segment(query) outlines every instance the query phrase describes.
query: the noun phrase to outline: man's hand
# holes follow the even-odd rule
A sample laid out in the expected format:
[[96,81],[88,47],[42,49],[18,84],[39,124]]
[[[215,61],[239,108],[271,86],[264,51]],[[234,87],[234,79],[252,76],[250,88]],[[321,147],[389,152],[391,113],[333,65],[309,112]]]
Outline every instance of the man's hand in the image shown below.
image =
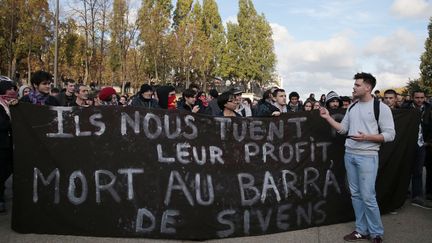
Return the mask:
[[18,104],[18,99],[13,99],[9,101],[8,104],[9,106],[13,106],[17,104]]
[[200,109],[199,105],[195,105],[192,109],[192,111],[193,113],[197,113]]
[[324,107],[320,107],[320,116],[325,119],[326,119],[326,120],[330,118],[330,115],[328,110]]
[[276,116],[276,117],[281,115],[281,112],[277,111],[276,111],[272,113],[272,116]]
[[352,139],[359,142],[364,141],[366,141],[378,143],[382,143],[384,142],[384,138],[382,134],[366,134],[362,132],[358,131],[358,134],[356,135],[348,136]]
[[336,121],[331,117],[329,112],[325,107],[321,107],[320,110],[320,116],[328,122],[331,126],[332,127],[338,131],[338,132],[342,130],[342,124]]
[[350,138],[356,141],[368,141],[367,136],[366,134],[359,131],[357,135],[354,135],[350,136]]

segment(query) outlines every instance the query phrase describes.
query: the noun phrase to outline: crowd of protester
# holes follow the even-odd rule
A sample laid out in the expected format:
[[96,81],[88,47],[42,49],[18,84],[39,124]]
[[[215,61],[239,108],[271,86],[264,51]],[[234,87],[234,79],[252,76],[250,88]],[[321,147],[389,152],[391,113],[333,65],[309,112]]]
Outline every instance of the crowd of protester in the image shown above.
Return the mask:
[[[315,95],[311,94],[303,101],[297,91],[288,92],[278,87],[273,87],[265,91],[260,99],[242,98],[243,91],[236,86],[220,94],[216,89],[212,89],[207,92],[202,90],[197,85],[192,85],[182,92],[181,97],[177,98],[175,87],[167,85],[163,86],[152,86],[148,84],[143,84],[137,93],[131,96],[127,95],[119,95],[113,87],[105,87],[98,89],[70,79],[65,80],[63,91],[52,87],[52,75],[43,71],[36,71],[31,78],[31,85],[24,85],[17,87],[12,81],[5,78],[0,83],[0,161],[1,165],[0,192],[0,212],[5,212],[4,197],[4,182],[12,172],[12,153],[11,120],[9,106],[20,102],[24,102],[38,105],[87,107],[108,105],[121,106],[130,106],[173,110],[177,109],[188,112],[204,114],[212,116],[241,117],[270,117],[279,116],[283,113],[318,110],[322,107],[326,107],[330,111],[340,109],[346,109],[355,101],[349,96],[341,96],[333,91],[321,95],[319,99],[315,99]],[[431,106],[426,100],[426,94],[421,91],[417,91],[412,94],[413,99],[409,96],[403,96],[392,90],[386,90],[383,97],[378,90],[374,94],[375,98],[379,99],[393,109],[405,108],[410,109],[417,109],[421,111],[422,117],[417,147],[418,151],[412,175],[412,203],[425,208],[432,208],[432,204],[427,200],[432,200],[432,175],[430,177],[432,154],[429,150],[432,145],[432,117]],[[427,167],[426,195],[422,194],[422,177],[423,165]]]

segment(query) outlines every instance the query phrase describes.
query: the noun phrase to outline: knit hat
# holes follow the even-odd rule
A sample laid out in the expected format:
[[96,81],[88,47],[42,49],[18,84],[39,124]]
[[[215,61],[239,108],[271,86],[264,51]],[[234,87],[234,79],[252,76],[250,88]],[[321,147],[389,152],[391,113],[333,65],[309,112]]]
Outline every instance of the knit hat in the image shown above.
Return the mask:
[[112,97],[113,94],[116,94],[116,92],[114,88],[112,87],[105,87],[101,89],[99,93],[99,99],[103,101],[110,101]]
[[143,84],[140,88],[139,94],[142,94],[148,91],[153,91],[153,89],[150,85],[146,84]]
[[30,86],[26,85],[22,85],[19,89],[18,93],[18,97],[20,98],[24,96],[24,94],[23,94],[25,89],[27,88],[31,90]]
[[342,101],[340,97],[336,92],[332,91],[331,91],[327,94],[326,99],[326,106],[328,106],[329,102],[330,102],[336,99],[337,100],[339,101],[339,107],[343,106],[342,105]]
[[339,96],[336,92],[332,91],[331,91],[327,94],[326,99],[326,103],[330,102],[331,100],[336,99],[340,101],[341,101],[340,97]]

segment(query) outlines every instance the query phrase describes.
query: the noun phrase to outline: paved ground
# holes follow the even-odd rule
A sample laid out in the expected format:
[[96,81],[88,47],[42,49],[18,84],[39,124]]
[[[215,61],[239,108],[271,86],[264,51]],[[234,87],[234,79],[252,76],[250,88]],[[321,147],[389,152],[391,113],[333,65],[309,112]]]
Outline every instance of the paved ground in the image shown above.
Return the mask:
[[[384,215],[383,220],[385,231],[385,242],[392,243],[412,243],[416,242],[425,243],[432,243],[432,210],[428,210],[412,206],[407,202],[403,208],[399,210],[396,215]],[[320,227],[310,228],[309,229],[269,235],[218,240],[214,240],[210,242],[237,243],[274,242],[315,243],[324,243],[343,242],[342,237],[353,230],[353,222]],[[0,243],[14,242],[70,242],[77,243],[86,242],[97,243],[116,242],[121,243],[144,242],[180,242],[182,241],[164,240],[132,239],[106,238],[86,237],[51,235],[23,234],[19,234],[10,229],[11,219],[11,215],[9,210],[8,214],[0,215]],[[10,209],[10,201],[11,197],[9,191],[8,204]]]

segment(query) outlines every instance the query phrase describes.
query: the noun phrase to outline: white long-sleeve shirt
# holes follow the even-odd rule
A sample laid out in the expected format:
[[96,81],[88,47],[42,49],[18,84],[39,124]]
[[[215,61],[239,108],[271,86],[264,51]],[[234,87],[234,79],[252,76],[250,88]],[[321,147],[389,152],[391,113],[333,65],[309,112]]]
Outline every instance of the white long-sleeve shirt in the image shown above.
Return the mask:
[[[348,109],[341,123],[342,128],[339,132],[340,134],[344,134],[348,133],[348,136],[357,135],[361,132],[365,134],[379,134],[378,126],[374,112],[374,100],[372,99],[367,102],[358,102],[350,111]],[[381,132],[380,134],[384,136],[384,142],[390,142],[394,140],[395,136],[394,122],[391,110],[388,106],[381,102],[380,103],[380,112],[378,121]],[[378,143],[367,141],[357,141],[347,138],[345,144],[346,149],[345,151],[350,153],[362,155],[377,155],[380,147],[380,143]]]

